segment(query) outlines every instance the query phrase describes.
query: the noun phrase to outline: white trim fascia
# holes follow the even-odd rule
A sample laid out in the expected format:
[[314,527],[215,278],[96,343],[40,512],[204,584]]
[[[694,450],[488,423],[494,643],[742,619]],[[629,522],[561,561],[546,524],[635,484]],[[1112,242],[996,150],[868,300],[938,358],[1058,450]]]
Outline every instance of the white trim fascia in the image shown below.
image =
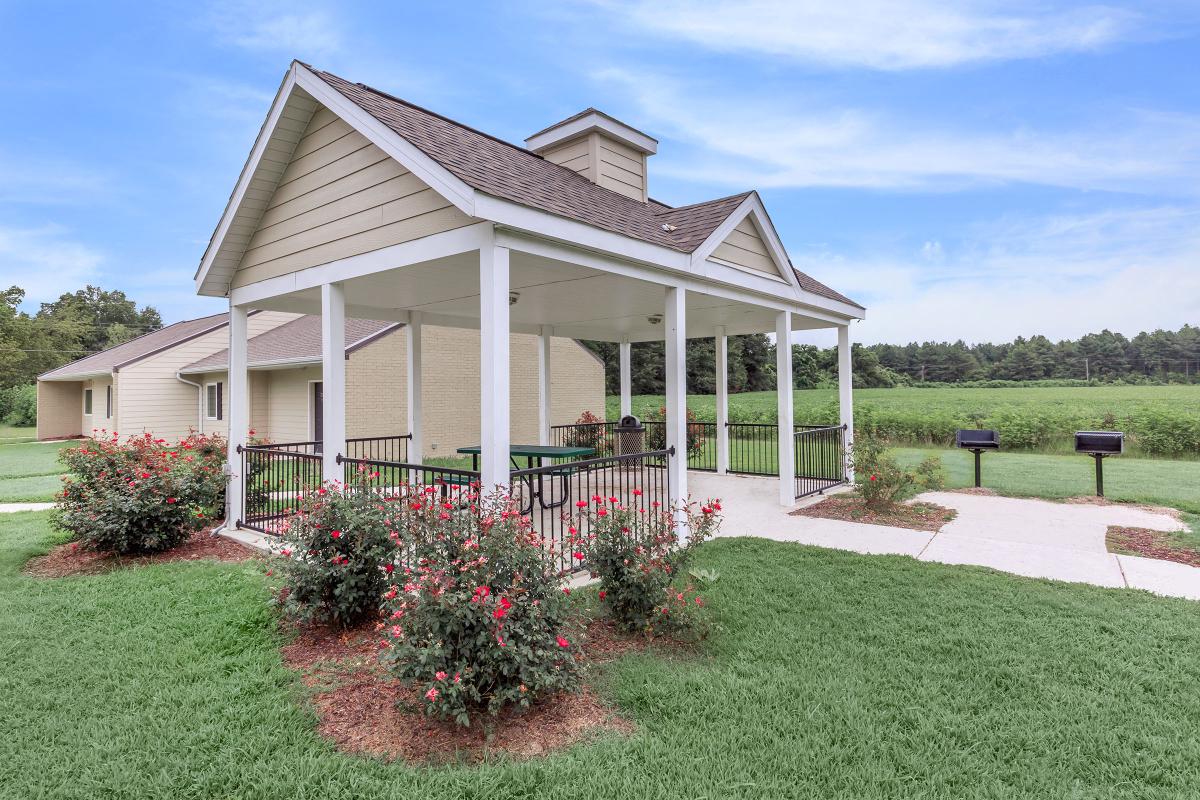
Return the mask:
[[38,376],[37,382],[78,382],[86,380],[93,380],[97,378],[108,378],[112,377],[112,370],[104,370],[90,373],[74,373],[66,375],[46,378]]
[[271,107],[239,176],[238,180],[194,276],[194,281],[197,294],[204,294],[203,289],[214,259],[219,251],[257,170],[259,164],[272,138],[279,120],[296,84],[296,72],[297,64],[293,63],[276,94]]
[[569,141],[595,131],[601,131],[609,137],[627,145],[644,154],[652,155],[657,152],[658,141],[604,114],[593,112],[567,123],[554,126],[525,140],[526,148],[535,153],[547,148]]
[[526,232],[577,247],[597,251],[679,272],[687,272],[690,266],[690,259],[687,253],[626,236],[488,195],[480,193],[476,198],[476,216],[518,232]]
[[250,305],[270,298],[319,287],[324,283],[349,281],[354,278],[478,250],[492,239],[492,222],[480,222],[341,259],[333,262],[266,279],[230,290],[230,300],[235,306]]
[[[779,286],[762,277],[765,291],[757,292],[742,286],[704,280],[712,275],[672,274],[650,267],[530,236],[511,231],[497,230],[497,243],[515,250],[577,264],[581,266],[663,285],[681,287],[687,290],[780,311],[787,310],[799,315],[829,323],[831,327],[844,324],[857,315],[810,302],[810,298],[824,300],[808,293],[800,300],[800,291],[789,291],[790,297],[780,297]],[[848,309],[844,304],[828,301],[832,305]]]
[[405,139],[343,95],[303,65],[298,63],[293,65],[296,75],[296,83],[321,103],[350,124],[382,150],[401,164],[468,216],[474,216],[474,204],[475,190]]
[[708,263],[718,267],[731,269],[774,282],[785,285],[792,285],[781,276],[772,275],[713,256],[710,256],[707,260]]

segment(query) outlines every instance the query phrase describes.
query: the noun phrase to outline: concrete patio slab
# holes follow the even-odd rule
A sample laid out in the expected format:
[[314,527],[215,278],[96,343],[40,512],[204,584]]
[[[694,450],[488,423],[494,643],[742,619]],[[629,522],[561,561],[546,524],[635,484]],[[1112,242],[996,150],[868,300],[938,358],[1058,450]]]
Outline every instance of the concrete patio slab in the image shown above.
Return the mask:
[[1136,556],[1120,555],[1116,557],[1123,571],[1127,584],[1130,588],[1143,589],[1161,595],[1187,598],[1200,601],[1200,569],[1185,564]]
[[[1097,505],[946,492],[925,493],[917,499],[956,509],[958,517],[935,534],[887,526],[809,517],[792,517],[779,505],[776,479],[691,472],[688,479],[691,493],[694,498],[721,498],[725,516],[720,536],[752,536],[871,554],[902,554],[937,563],[984,566],[1022,576],[1092,584],[1103,587],[1144,589],[1164,595],[1200,600],[1200,569],[1158,560],[1107,553],[1104,534],[1111,525],[1170,531],[1185,529],[1184,523],[1171,515],[1125,505]],[[825,498],[818,496],[801,501],[798,506],[815,504]]]
[[984,566],[1027,577],[1044,578],[1116,588],[1121,588],[1126,585],[1115,555],[1019,542],[986,539],[978,536],[950,536],[938,534],[918,560],[952,564]]

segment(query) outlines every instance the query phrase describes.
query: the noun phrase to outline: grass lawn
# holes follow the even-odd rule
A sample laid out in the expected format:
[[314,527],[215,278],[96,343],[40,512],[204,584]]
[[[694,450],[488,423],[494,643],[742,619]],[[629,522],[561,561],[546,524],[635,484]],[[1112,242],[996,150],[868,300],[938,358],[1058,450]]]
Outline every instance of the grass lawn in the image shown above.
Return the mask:
[[[1075,455],[1065,456],[1025,453],[998,452],[984,454],[982,462],[983,485],[1007,495],[1058,498],[1095,494],[1094,462],[1090,457]],[[1200,515],[1200,462],[1122,457],[1107,458],[1104,465],[1105,494],[1109,499],[1169,506]],[[949,487],[965,487],[974,485],[974,456],[967,451],[932,449],[896,448],[897,457],[905,464],[914,464],[927,455],[938,454],[946,468]]]
[[36,439],[36,426],[24,426],[20,427],[0,424],[0,444],[4,444],[12,442],[31,441]]
[[720,627],[697,658],[632,655],[606,668],[600,687],[639,727],[631,738],[610,736],[542,760],[420,770],[340,755],[316,735],[300,683],[281,666],[262,574],[253,564],[161,564],[86,578],[38,580],[19,575],[21,563],[53,542],[43,513],[0,518],[0,715],[9,734],[0,738],[0,797],[79,798],[506,798],[1045,797],[1166,798],[1193,796],[1200,773],[1200,691],[1200,604],[1130,592],[1028,580],[982,570],[750,540],[723,540],[704,546],[698,561],[722,574],[708,596]]
[[61,486],[59,476],[63,474],[62,466],[58,462],[58,453],[63,447],[77,446],[80,442],[67,442],[45,443],[30,442],[18,443],[0,442],[0,502],[50,501]]

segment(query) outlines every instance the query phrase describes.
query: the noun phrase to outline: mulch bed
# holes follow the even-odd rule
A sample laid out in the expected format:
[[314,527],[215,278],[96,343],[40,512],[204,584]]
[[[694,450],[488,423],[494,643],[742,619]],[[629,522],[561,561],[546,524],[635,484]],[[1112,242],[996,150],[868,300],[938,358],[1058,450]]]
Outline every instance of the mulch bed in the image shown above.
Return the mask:
[[[590,689],[543,698],[528,710],[508,709],[492,722],[490,733],[479,724],[466,728],[423,715],[420,690],[394,679],[376,662],[378,636],[372,624],[354,630],[336,631],[320,626],[292,626],[293,640],[281,649],[286,665],[302,673],[302,680],[313,691],[312,702],[319,719],[318,731],[346,752],[423,765],[446,763],[476,763],[499,753],[518,760],[536,757],[569,747],[599,732],[633,733],[634,726],[601,701]],[[605,620],[589,624],[583,650],[586,665],[614,660],[625,654],[662,645],[619,633]]]
[[877,511],[867,508],[862,499],[855,495],[833,495],[813,505],[804,507],[791,512],[791,516],[803,516],[897,527],[920,531],[935,532],[956,517],[955,510],[929,503],[902,503],[887,511]]
[[1200,567],[1200,551],[1178,545],[1173,541],[1171,533],[1148,529],[1118,526],[1110,526],[1107,531],[1106,544],[1109,552],[1177,562],[1195,567]]
[[220,536],[214,536],[210,528],[195,533],[181,545],[168,551],[151,555],[125,557],[98,552],[75,542],[58,545],[47,554],[31,559],[23,569],[26,574],[40,578],[57,578],[73,576],[100,574],[127,567],[177,561],[212,560],[231,562],[247,560],[262,555],[258,551]]

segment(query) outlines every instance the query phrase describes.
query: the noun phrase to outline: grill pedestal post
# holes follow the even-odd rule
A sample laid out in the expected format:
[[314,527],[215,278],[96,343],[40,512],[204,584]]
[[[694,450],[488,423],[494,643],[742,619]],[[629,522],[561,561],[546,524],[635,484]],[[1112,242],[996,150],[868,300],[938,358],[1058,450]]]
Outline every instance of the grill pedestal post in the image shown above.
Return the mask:
[[1103,474],[1103,465],[1104,454],[1094,452],[1093,457],[1095,461],[1096,489],[1096,497],[1104,497]]
[[975,488],[981,488],[981,459],[982,449],[975,448],[971,451],[974,455],[974,484]]

